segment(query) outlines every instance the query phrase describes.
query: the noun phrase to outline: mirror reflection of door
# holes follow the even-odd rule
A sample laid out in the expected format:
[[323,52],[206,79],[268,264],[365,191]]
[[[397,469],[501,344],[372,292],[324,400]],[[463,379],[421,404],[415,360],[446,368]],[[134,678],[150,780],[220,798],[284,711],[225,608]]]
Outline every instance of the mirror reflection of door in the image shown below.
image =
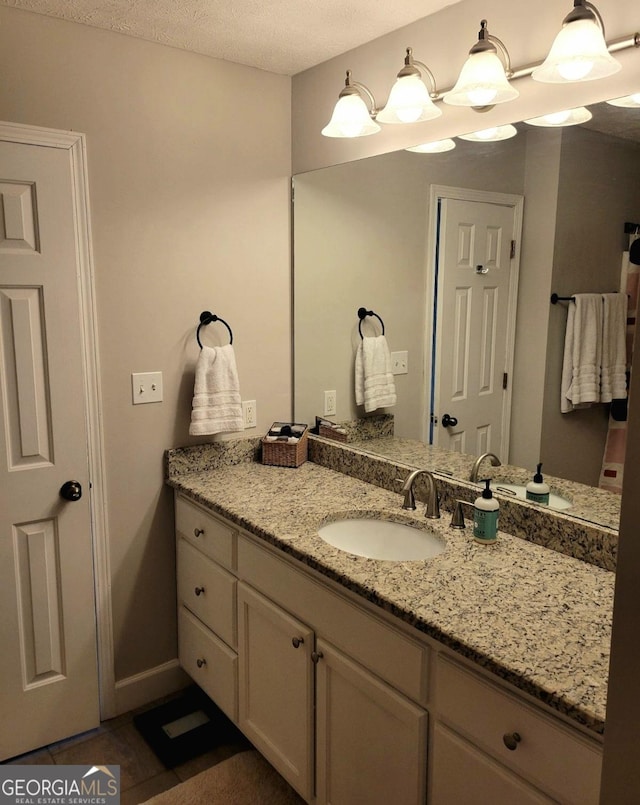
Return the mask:
[[512,374],[518,271],[517,245],[520,235],[522,198],[515,196],[440,188],[433,208],[437,213],[437,230],[434,279],[434,302],[435,318],[430,406],[430,442],[455,451],[478,455],[488,451],[494,452],[504,461],[508,461],[511,392],[509,379]]

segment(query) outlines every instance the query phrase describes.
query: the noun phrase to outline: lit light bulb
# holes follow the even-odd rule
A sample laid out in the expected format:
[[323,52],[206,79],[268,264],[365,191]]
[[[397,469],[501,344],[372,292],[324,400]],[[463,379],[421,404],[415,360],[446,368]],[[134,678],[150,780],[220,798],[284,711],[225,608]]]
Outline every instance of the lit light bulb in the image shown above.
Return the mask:
[[570,110],[565,110],[556,113],[552,113],[544,116],[546,121],[551,125],[560,125],[568,120],[570,116]]

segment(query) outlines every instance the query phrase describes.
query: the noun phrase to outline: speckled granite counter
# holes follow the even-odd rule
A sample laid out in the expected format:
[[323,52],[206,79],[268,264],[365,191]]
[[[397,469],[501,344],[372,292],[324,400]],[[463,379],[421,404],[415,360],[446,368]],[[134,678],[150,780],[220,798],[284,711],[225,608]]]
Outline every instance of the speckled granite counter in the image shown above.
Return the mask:
[[[210,458],[205,446],[201,452],[191,452],[192,464],[181,451],[168,451],[168,483],[217,513],[362,596],[597,733],[604,728],[614,577],[613,573],[502,533],[496,546],[477,546],[468,527],[463,533],[450,528],[447,515],[438,521],[426,521],[421,512],[402,512],[400,495],[308,462],[297,469],[269,467],[250,461],[253,447],[236,456],[232,466]],[[447,544],[444,553],[427,561],[394,562],[360,558],[329,546],[316,533],[324,520],[364,513],[433,527]]]

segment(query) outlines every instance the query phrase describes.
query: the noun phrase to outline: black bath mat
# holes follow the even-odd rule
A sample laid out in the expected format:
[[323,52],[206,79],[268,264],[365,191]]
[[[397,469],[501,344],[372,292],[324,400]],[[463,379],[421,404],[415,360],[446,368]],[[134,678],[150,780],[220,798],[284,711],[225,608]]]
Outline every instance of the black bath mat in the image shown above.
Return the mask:
[[177,698],[134,717],[134,725],[157,756],[167,768],[172,768],[210,750],[225,744],[238,745],[238,750],[251,747],[250,743],[218,707],[198,688],[194,686],[188,689]]

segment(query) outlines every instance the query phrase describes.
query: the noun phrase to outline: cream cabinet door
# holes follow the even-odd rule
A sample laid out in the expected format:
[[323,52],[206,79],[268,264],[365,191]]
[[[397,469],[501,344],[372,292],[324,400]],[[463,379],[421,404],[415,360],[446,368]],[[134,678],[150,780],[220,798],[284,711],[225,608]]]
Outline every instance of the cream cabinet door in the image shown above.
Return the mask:
[[422,805],[426,801],[427,713],[324,641],[318,639],[316,672],[317,746],[317,802],[335,805]]
[[309,802],[313,793],[313,663],[311,659],[314,637],[313,631],[272,602],[244,583],[238,582],[239,726],[256,747],[297,791]]

